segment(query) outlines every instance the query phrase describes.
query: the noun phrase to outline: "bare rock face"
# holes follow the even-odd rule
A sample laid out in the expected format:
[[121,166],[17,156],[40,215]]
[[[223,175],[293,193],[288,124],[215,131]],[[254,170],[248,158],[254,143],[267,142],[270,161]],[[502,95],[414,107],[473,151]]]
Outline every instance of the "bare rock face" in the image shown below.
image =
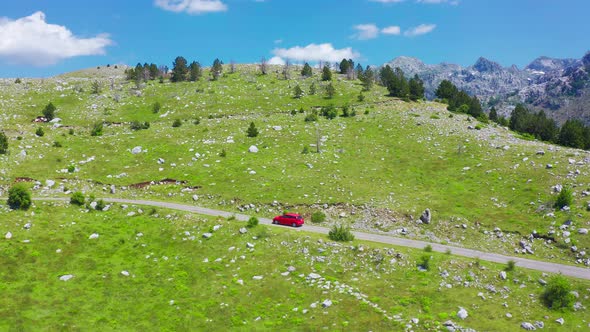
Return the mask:
[[420,220],[425,224],[430,224],[431,220],[431,213],[429,209],[427,208],[422,214],[420,217]]

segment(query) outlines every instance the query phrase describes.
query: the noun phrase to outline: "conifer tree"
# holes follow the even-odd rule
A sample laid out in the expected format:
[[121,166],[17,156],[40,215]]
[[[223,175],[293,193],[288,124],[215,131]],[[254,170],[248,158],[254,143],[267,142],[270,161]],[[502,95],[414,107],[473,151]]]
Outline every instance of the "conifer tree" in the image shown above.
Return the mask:
[[181,82],[186,80],[188,72],[187,61],[184,57],[180,56],[178,57],[177,57],[173,63],[173,67],[171,76],[170,80],[173,82]]

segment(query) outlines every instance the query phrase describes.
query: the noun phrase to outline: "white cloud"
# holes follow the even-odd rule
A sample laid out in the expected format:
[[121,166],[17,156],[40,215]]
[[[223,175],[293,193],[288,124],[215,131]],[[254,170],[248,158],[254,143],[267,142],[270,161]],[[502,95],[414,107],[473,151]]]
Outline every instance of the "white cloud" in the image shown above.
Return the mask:
[[0,18],[0,57],[9,63],[42,66],[52,65],[64,59],[80,56],[95,55],[105,55],[105,47],[114,44],[108,35],[104,34],[91,38],[78,38],[64,26],[46,23],[44,13],[39,11],[29,16],[14,20],[6,18]]
[[357,32],[351,36],[355,39],[362,40],[373,39],[377,37],[379,33],[379,28],[374,24],[360,24],[353,27]]
[[177,12],[185,12],[189,14],[200,14],[214,12],[219,12],[226,11],[228,7],[220,0],[155,0],[154,3],[156,6],[168,11]]
[[343,58],[350,59],[358,58],[360,54],[351,48],[335,49],[330,43],[316,44],[312,43],[304,47],[298,46],[286,49],[284,48],[277,48],[272,51],[274,55],[285,59],[289,59],[297,61],[317,61],[340,62]]
[[275,56],[266,62],[270,65],[284,65],[286,63],[285,60],[280,57],[276,56]]
[[383,28],[381,31],[382,34],[391,35],[400,35],[401,33],[401,28],[398,26],[390,26]]
[[421,25],[414,27],[411,28],[405,31],[404,34],[405,36],[412,37],[426,34],[431,32],[436,28],[436,24],[421,24]]

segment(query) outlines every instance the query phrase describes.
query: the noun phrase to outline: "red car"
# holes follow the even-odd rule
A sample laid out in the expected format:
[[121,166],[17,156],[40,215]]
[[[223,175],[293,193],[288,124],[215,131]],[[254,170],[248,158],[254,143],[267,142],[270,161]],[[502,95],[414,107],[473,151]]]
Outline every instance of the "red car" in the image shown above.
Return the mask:
[[304,220],[302,216],[298,214],[292,213],[288,213],[283,215],[274,217],[273,220],[273,224],[277,224],[286,225],[294,227],[300,227],[304,224]]

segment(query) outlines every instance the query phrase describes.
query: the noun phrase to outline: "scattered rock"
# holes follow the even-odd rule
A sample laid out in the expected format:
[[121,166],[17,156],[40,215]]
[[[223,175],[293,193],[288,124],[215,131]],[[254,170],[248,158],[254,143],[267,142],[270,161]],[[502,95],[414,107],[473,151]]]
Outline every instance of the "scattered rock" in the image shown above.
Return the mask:
[[249,147],[248,151],[251,153],[258,153],[259,151],[259,149],[255,146],[253,145]]
[[12,234],[11,232],[7,232],[5,236],[5,239],[11,239],[13,235]]
[[124,276],[128,276],[131,274],[129,272],[124,270],[125,271],[121,271],[121,274]]
[[457,314],[457,317],[463,320],[467,318],[468,317],[468,313],[464,308],[460,307],[460,309]]
[[429,209],[427,208],[422,214],[420,217],[420,219],[423,223],[428,224],[431,222],[431,213]]
[[99,234],[95,233],[94,233],[90,235],[89,238],[90,239],[95,239],[99,238]]
[[501,271],[499,275],[502,280],[506,280],[507,276],[507,273],[505,271]]
[[537,321],[534,323],[535,327],[542,329],[544,328],[544,322],[540,321]]
[[142,152],[142,148],[141,146],[138,146],[134,147],[131,151],[131,153],[135,155],[140,153]]
[[23,228],[28,230],[29,229],[33,226],[32,225],[31,223],[26,223],[23,227]]
[[74,276],[75,275],[68,274],[67,275],[63,275],[59,277],[59,280],[63,281],[67,281],[73,278]]
[[563,325],[565,321],[563,318],[559,318],[555,321],[561,325]]
[[320,275],[316,273],[310,273],[308,276],[309,279],[317,279],[321,278],[321,275]]
[[205,233],[201,236],[203,236],[203,238],[208,239],[212,237],[212,233]]
[[547,281],[543,279],[539,278],[541,279],[538,279],[538,281],[541,285],[545,286],[547,283]]
[[253,280],[262,280],[263,278],[263,276],[253,276]]
[[553,165],[551,164],[547,164],[546,167],[546,169],[552,169],[553,167]]
[[255,245],[251,243],[247,242],[247,248],[251,248],[250,249],[254,248]]
[[521,324],[521,328],[525,329],[526,330],[536,330],[536,327],[532,324],[528,322],[524,322],[522,323]]
[[584,235],[588,234],[588,229],[586,228],[580,228],[579,230],[578,228],[578,233]]
[[328,299],[327,299],[322,302],[322,306],[323,308],[327,308],[331,306],[332,305],[332,301]]
[[545,151],[541,150],[540,150],[535,153],[538,155],[545,155]]

